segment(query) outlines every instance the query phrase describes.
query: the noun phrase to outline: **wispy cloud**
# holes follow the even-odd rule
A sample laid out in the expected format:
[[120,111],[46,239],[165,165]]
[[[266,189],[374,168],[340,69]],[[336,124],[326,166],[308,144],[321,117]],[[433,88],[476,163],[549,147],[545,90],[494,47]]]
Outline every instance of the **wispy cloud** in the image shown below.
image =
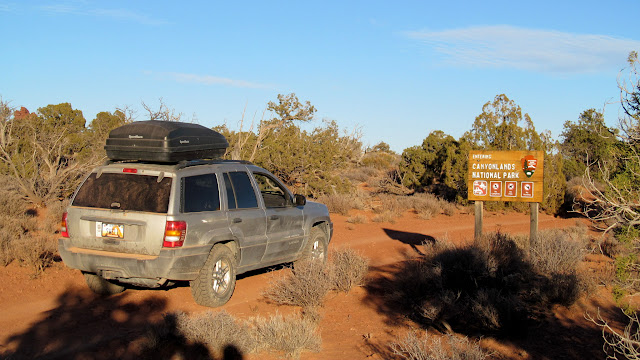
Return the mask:
[[540,72],[563,73],[580,73],[600,71],[622,66],[630,51],[640,49],[640,41],[603,35],[565,33],[561,31],[529,29],[503,25],[481,26],[439,31],[416,31],[405,33],[411,38],[422,41],[447,58],[447,62],[453,65],[521,69]]
[[68,2],[48,5],[39,7],[40,10],[51,13],[66,14],[81,16],[90,16],[108,18],[124,21],[134,22],[146,25],[161,25],[168,24],[167,20],[156,19],[145,14],[139,13],[125,9],[117,9],[95,8],[90,7],[85,2],[78,1],[74,2]]
[[0,4],[0,12],[11,12],[12,10],[13,4]]
[[178,82],[189,83],[194,83],[208,85],[221,85],[242,88],[252,88],[256,89],[263,88],[271,88],[271,85],[263,84],[241,80],[219,77],[208,75],[202,75],[182,73],[175,73],[169,72],[163,74]]

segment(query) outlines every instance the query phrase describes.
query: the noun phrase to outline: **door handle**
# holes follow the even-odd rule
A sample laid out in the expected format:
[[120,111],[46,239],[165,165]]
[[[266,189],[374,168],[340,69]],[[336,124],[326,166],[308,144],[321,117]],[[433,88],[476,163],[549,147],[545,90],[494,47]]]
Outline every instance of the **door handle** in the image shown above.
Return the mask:
[[272,220],[278,220],[280,217],[277,215],[271,215],[269,219]]
[[240,218],[235,218],[231,221],[234,223],[238,223],[242,222],[242,219]]

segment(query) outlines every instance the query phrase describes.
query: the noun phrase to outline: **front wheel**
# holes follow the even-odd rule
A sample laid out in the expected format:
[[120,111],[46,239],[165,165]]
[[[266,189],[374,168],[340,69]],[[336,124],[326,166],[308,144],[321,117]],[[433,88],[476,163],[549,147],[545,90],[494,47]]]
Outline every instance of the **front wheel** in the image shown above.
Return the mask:
[[193,298],[199,304],[204,306],[213,307],[221,306],[228,302],[234,291],[236,280],[236,260],[234,255],[230,248],[222,244],[216,244],[212,249],[204,265],[200,271],[196,279],[190,282],[190,286]]
[[320,228],[316,226],[311,229],[310,235],[307,243],[304,249],[300,258],[294,262],[294,267],[301,262],[310,260],[314,261],[317,260],[323,263],[327,261],[328,248],[328,244],[327,237],[324,231]]

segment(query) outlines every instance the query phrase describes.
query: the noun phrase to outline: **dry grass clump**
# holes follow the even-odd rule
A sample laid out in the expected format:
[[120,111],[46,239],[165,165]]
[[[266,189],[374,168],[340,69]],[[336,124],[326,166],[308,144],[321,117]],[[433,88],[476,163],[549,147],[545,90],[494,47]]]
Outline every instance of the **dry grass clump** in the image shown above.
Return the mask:
[[365,166],[358,167],[348,170],[350,171],[345,171],[344,176],[349,179],[356,182],[363,183],[368,183],[373,178],[380,176],[381,171],[373,167]]
[[357,214],[346,219],[346,222],[352,224],[364,224],[368,222],[368,219],[366,215],[362,214]]
[[[527,323],[554,304],[569,305],[575,301],[583,288],[577,273],[574,257],[555,254],[540,251],[535,265],[530,261],[526,252],[508,235],[496,233],[484,237],[482,241],[459,247],[440,242],[423,246],[424,254],[417,258],[406,261],[392,277],[369,283],[368,289],[385,293],[386,307],[398,309],[410,318],[426,327],[432,326],[443,330],[450,329],[466,334],[486,333],[507,334],[523,330]],[[571,246],[570,254],[575,254],[571,243],[562,242],[556,238],[557,242]],[[554,261],[555,257],[563,260]]]
[[50,235],[38,234],[25,235],[11,241],[11,248],[7,250],[8,254],[15,260],[19,261],[24,265],[34,270],[33,277],[40,275],[44,270],[52,264],[57,253],[57,242]]
[[10,218],[23,217],[29,208],[28,204],[19,194],[19,192],[11,181],[5,176],[0,175],[0,215]]
[[223,310],[219,312],[208,311],[194,316],[190,316],[183,312],[165,314],[162,323],[152,326],[147,337],[148,342],[147,347],[156,349],[171,343],[171,341],[176,342],[183,346],[187,344],[199,344],[205,346],[211,354],[221,356],[228,348],[233,348],[242,353],[248,353],[253,351],[259,346],[252,331],[247,324],[236,320],[233,316]]
[[404,196],[389,194],[379,194],[378,197],[381,205],[373,210],[379,212],[389,211],[398,215],[399,217],[403,213],[411,208],[411,204],[408,197]]
[[15,242],[25,237],[25,230],[23,227],[23,222],[18,219],[2,216],[0,216],[0,265],[5,266],[15,259],[14,248],[15,250]]
[[569,228],[569,230],[557,229],[540,232],[536,242],[535,242],[530,250],[530,260],[535,269],[541,273],[546,275],[550,275],[555,273],[564,274],[575,273],[578,263],[584,258],[584,241],[575,237],[575,228]]
[[349,211],[353,209],[365,209],[365,201],[366,197],[362,191],[356,191],[355,193],[347,194],[338,194],[324,195],[320,196],[317,200],[322,203],[326,205],[331,213],[335,213],[343,215],[348,215]]
[[278,315],[271,316],[267,318],[257,317],[251,318],[246,321],[238,320],[223,310],[218,312],[209,311],[199,314],[190,316],[182,312],[177,312],[166,314],[160,323],[152,325],[147,333],[145,347],[151,358],[161,358],[165,355],[179,354],[187,358],[241,358],[246,354],[263,350],[282,352],[285,356],[297,358],[303,350],[320,351],[321,339],[317,329],[317,324],[309,318],[298,315],[292,315],[285,317]]
[[[32,208],[14,191],[4,189],[0,191],[0,265],[5,266],[15,260],[28,267],[32,268],[34,272],[33,276],[38,276],[44,269],[52,264],[57,251],[57,244],[53,234],[58,230],[60,221],[61,215],[54,221],[50,219],[51,215],[47,216],[46,220],[40,224],[37,217],[38,211]],[[55,222],[55,226],[49,226],[50,222]]]
[[[57,242],[54,234],[59,231],[60,222],[66,203],[57,201],[47,204],[47,208],[34,208],[21,197],[16,189],[2,177],[0,181],[0,266],[5,266],[14,261],[18,261],[23,265],[33,269],[33,276],[38,276],[44,269],[52,264],[57,253]],[[46,216],[38,218],[40,212],[45,212]]]
[[411,206],[421,218],[428,219],[435,215],[442,213],[448,216],[454,215],[456,211],[456,204],[449,202],[429,193],[419,193],[410,197],[410,202]]
[[401,215],[390,210],[387,210],[375,215],[372,217],[372,221],[378,223],[386,222],[391,223],[395,223],[395,219]]
[[541,293],[551,302],[568,305],[576,301],[582,292],[588,291],[590,286],[586,278],[578,273],[578,265],[584,259],[585,247],[588,242],[586,235],[586,228],[577,226],[565,229],[554,229],[540,232],[537,240],[530,249],[529,260],[535,271],[543,276]]
[[369,263],[368,259],[364,257],[354,250],[349,248],[332,251],[329,264],[332,277],[333,289],[344,292],[349,292],[353,287],[363,285],[369,268]]
[[321,345],[321,338],[317,329],[317,323],[308,318],[294,314],[284,317],[281,315],[277,314],[266,318],[258,317],[251,320],[252,325],[256,340],[260,349],[284,353],[286,357],[299,358],[301,352],[305,350],[315,352],[320,351]]
[[300,306],[308,311],[322,305],[325,295],[331,290],[348,292],[352,288],[363,284],[368,270],[368,259],[349,248],[340,250],[330,251],[329,260],[326,264],[316,261],[305,261],[293,268],[287,268],[285,275],[272,282],[263,295],[272,302],[282,305]]
[[321,305],[325,296],[332,287],[331,273],[326,265],[318,261],[305,261],[300,263],[296,267],[284,269],[287,273],[283,276],[273,281],[263,294],[266,298],[278,304],[306,307],[316,307]]
[[597,243],[595,247],[604,255],[610,258],[614,259],[623,252],[623,248],[618,240],[611,236],[608,236],[603,239]]
[[389,345],[392,353],[393,359],[420,360],[482,360],[487,358],[491,355],[484,351],[480,346],[478,341],[472,341],[465,337],[458,337],[451,334],[447,334],[443,336],[435,336],[425,333],[421,338],[415,332],[410,332],[402,339]]

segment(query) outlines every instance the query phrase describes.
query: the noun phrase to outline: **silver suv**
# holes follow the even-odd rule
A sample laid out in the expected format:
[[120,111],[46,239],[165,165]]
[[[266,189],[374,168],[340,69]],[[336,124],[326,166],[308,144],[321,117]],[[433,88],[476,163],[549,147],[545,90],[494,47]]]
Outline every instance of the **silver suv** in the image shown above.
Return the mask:
[[311,257],[326,261],[328,244],[332,236],[333,226],[326,206],[306,200],[304,196],[292,194],[282,182],[266,170],[245,161],[195,160],[171,164],[132,162],[109,163],[93,170],[75,193],[63,218],[62,236],[59,240],[59,252],[66,265],[82,271],[90,288],[101,295],[122,292],[127,284],[153,288],[177,281],[189,281],[194,299],[199,304],[213,307],[225,304],[234,291],[236,275],[252,270]]

